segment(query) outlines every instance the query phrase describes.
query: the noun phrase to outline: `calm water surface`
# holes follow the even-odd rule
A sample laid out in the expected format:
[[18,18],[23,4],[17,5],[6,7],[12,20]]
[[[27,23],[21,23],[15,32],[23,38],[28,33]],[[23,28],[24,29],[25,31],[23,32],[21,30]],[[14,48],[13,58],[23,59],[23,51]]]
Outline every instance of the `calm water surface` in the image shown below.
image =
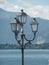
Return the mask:
[[[35,50],[31,49],[29,50],[30,49],[24,51],[24,58],[25,56],[24,60],[24,64],[27,65],[49,65],[49,50]],[[0,65],[21,65],[21,50],[16,50],[18,49],[14,50],[0,50]]]

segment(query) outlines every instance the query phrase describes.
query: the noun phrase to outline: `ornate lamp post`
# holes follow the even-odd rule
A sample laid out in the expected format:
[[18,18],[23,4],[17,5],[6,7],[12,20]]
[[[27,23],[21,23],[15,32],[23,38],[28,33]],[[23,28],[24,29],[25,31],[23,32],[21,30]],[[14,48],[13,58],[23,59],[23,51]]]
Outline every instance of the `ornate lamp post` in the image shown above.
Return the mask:
[[[33,20],[31,23],[31,28],[34,35],[34,37],[30,40],[27,39],[24,33],[24,28],[23,27],[26,22],[27,18],[27,14],[25,12],[24,13],[22,9],[20,14],[21,15],[19,15],[15,18],[14,19],[13,23],[12,21],[11,24],[11,28],[15,35],[15,38],[20,46],[21,47],[22,57],[22,65],[24,65],[24,51],[26,44],[24,44],[24,39],[29,42],[30,45],[31,41],[33,41],[34,40],[36,36],[36,32],[38,31],[38,23],[34,17]],[[21,31],[22,35],[21,33],[21,39],[19,40],[17,39],[18,37],[18,35]]]

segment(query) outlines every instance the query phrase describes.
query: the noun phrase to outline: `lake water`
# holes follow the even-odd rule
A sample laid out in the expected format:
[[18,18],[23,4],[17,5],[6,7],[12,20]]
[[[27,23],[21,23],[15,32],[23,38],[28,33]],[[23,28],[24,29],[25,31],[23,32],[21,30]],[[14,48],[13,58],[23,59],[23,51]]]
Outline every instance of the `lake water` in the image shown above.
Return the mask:
[[[24,65],[49,65],[49,50],[37,50],[29,49],[31,50],[28,49],[24,51],[24,58],[25,56],[24,61]],[[0,65],[21,65],[21,50],[15,49],[17,50],[0,50]]]

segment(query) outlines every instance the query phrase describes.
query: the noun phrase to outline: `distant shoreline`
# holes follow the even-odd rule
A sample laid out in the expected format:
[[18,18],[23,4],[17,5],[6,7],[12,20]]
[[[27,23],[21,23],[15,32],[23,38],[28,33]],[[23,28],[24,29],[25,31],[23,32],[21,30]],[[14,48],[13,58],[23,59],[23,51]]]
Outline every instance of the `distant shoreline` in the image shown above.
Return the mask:
[[[29,42],[25,47],[25,49],[49,49],[49,43],[39,44],[30,44],[29,46]],[[20,45],[12,44],[0,44],[0,50],[3,49],[21,49]]]

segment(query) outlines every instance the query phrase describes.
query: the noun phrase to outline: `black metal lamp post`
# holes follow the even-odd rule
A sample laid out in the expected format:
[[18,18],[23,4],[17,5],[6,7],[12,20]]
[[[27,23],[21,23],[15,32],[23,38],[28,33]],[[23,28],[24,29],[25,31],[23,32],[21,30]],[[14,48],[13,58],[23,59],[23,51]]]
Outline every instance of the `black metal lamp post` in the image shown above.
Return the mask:
[[[22,65],[24,65],[24,51],[26,44],[24,44],[24,39],[29,42],[30,45],[31,41],[33,41],[34,40],[36,36],[36,32],[38,31],[38,23],[34,17],[33,20],[31,23],[31,28],[34,35],[34,37],[30,40],[27,39],[24,33],[24,28],[23,27],[26,22],[27,18],[27,14],[25,12],[24,13],[22,9],[20,14],[21,15],[19,15],[15,18],[13,22],[11,22],[11,28],[15,35],[15,39],[16,39],[21,48],[22,54]],[[21,33],[21,39],[19,40],[17,39],[18,35],[21,31],[22,35]]]

